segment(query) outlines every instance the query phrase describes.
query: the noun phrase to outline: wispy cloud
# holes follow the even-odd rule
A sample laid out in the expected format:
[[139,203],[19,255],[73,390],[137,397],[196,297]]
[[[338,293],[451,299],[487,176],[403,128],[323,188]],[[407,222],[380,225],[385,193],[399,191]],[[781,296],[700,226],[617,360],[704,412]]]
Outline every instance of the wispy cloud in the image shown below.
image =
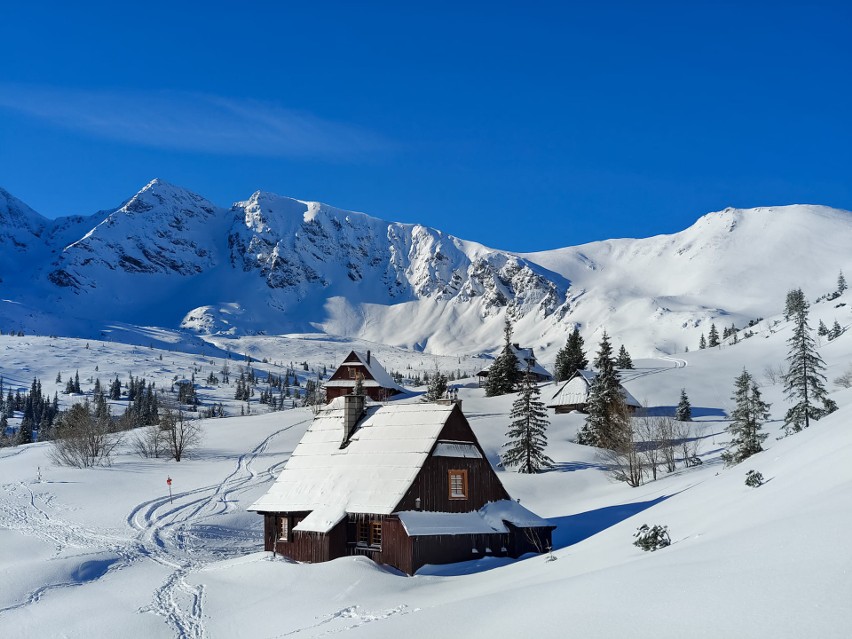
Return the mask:
[[0,84],[0,109],[12,110],[57,126],[108,139],[155,148],[237,155],[315,158],[345,160],[388,151],[393,145],[378,134],[353,126],[320,118],[307,113],[284,108],[275,104],[247,99],[234,99],[204,94],[169,91],[134,92],[112,91],[92,91]]

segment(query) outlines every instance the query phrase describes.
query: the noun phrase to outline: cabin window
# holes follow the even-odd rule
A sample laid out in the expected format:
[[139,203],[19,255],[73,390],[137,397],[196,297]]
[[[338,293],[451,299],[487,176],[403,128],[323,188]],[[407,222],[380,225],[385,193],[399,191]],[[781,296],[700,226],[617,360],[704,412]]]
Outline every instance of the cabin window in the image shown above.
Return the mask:
[[448,470],[449,490],[449,499],[454,500],[467,499],[468,495],[468,491],[467,470]]
[[289,541],[289,531],[290,527],[289,522],[289,516],[283,516],[279,518],[278,541]]
[[381,547],[382,535],[382,520],[368,520],[366,521],[359,521],[357,525],[357,542],[359,546],[364,546]]

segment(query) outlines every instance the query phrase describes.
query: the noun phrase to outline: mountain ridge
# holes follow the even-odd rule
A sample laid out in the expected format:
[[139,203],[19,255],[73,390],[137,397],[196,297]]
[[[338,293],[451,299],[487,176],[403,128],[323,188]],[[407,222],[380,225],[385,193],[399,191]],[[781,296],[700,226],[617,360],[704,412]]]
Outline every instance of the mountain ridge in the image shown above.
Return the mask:
[[[640,355],[678,352],[693,343],[710,322],[742,324],[781,306],[784,292],[793,286],[828,286],[847,263],[844,250],[852,241],[852,213],[811,204],[724,210],[706,214],[682,232],[637,239],[622,238],[533,253],[502,252],[421,224],[392,222],[316,202],[295,199],[260,190],[225,209],[184,188],[155,178],[115,209],[48,220],[0,188],[0,220],[4,221],[0,258],[3,274],[17,269],[22,277],[2,282],[5,297],[36,309],[96,322],[117,321],[181,328],[203,334],[325,332],[442,354],[499,349],[504,317],[514,321],[516,338],[550,356],[576,324],[592,342],[605,329]],[[25,323],[25,319],[6,305],[0,320]]]

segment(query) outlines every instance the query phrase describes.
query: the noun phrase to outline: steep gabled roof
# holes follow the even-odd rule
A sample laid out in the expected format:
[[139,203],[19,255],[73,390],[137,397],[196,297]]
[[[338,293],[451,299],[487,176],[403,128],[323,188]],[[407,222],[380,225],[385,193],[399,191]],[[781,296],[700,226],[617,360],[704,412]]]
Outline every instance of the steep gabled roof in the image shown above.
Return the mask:
[[348,513],[391,514],[413,482],[435,444],[454,407],[450,405],[416,403],[369,407],[365,418],[351,437],[347,446],[342,449],[345,396],[334,400],[318,414],[295,449],[280,475],[269,491],[248,509],[254,511],[277,512],[314,511],[294,529],[327,532]]
[[[578,370],[569,379],[559,386],[549,402],[548,407],[567,406],[586,404],[588,400],[589,390],[597,375],[596,371],[584,370]],[[625,389],[623,385],[620,385],[622,393],[628,406],[638,408],[642,405]]]
[[[407,392],[404,388],[397,384],[374,356],[368,356],[360,352],[353,350],[345,359],[341,366],[363,366],[369,374],[372,379],[366,379],[361,382],[364,387],[376,386],[395,390],[402,393]],[[348,387],[353,385],[354,381],[348,380],[331,380],[324,383],[325,387],[342,386]],[[355,362],[347,361],[353,355],[359,360]]]
[[[547,371],[538,361],[534,355],[534,350],[531,348],[522,348],[514,345],[510,345],[518,361],[516,367],[518,371],[526,373],[527,367],[527,361],[532,359],[536,363],[530,366],[530,372],[538,375],[544,378],[552,378],[552,374]],[[476,375],[486,375],[490,369],[490,366],[482,369]]]

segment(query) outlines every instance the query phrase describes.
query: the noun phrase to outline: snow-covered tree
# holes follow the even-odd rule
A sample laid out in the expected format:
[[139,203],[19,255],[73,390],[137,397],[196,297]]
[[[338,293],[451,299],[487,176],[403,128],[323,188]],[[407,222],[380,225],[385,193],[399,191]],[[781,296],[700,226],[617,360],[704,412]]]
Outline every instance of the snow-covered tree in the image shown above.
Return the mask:
[[[792,318],[794,322],[793,335],[787,340],[790,347],[787,359],[789,367],[784,377],[786,399],[796,402],[785,414],[784,427],[787,434],[809,427],[811,419],[817,420],[837,409],[836,403],[828,397],[825,387],[826,378],[824,374],[825,364],[818,352],[808,324],[808,303],[802,299]],[[818,407],[816,403],[822,403],[822,408]]]
[[837,293],[841,294],[848,288],[842,269],[839,273],[837,281]]
[[828,339],[833,340],[840,336],[843,332],[842,328],[836,319],[833,324],[832,328],[827,334]]
[[823,320],[820,320],[818,326],[817,334],[820,336],[827,336],[829,333],[829,331]]
[[544,452],[547,443],[546,432],[548,424],[546,409],[541,401],[539,388],[532,379],[528,366],[527,374],[522,376],[518,396],[513,404],[510,416],[512,422],[507,435],[509,440],[504,446],[505,450],[501,457],[503,465],[510,468],[517,467],[519,473],[533,474],[553,466],[553,462]]
[[756,383],[749,373],[744,369],[742,373],[735,381],[735,392],[732,398],[736,403],[735,408],[731,415],[732,420],[726,430],[731,437],[727,450],[722,454],[722,458],[727,466],[734,465],[763,450],[761,445],[768,435],[761,433],[763,423],[769,418],[769,404],[763,401]]
[[442,398],[447,390],[448,381],[446,376],[436,368],[430,380],[428,388],[424,398],[428,401],[434,401]]
[[701,350],[706,349],[707,345],[706,339],[704,334],[702,333],[700,337],[699,344],[699,349]]
[[789,320],[794,317],[803,310],[807,310],[808,305],[803,292],[800,288],[790,290],[787,294],[784,313],[785,319]]
[[504,346],[502,351],[493,362],[489,369],[485,387],[486,395],[490,397],[509,393],[514,391],[518,383],[520,376],[518,369],[518,360],[511,341],[512,335],[512,327],[511,323],[507,317],[504,327]]
[[585,369],[588,364],[588,361],[583,349],[584,341],[579,332],[579,328],[576,326],[569,336],[565,346],[557,353],[555,365],[555,381],[563,381],[569,379],[576,371]]
[[634,369],[632,359],[630,355],[624,345],[621,345],[615,363],[616,367],[620,369]]
[[587,405],[588,417],[578,436],[578,442],[585,445],[590,445],[606,448],[614,448],[624,439],[629,420],[627,408],[621,391],[619,375],[612,354],[612,350],[607,333],[604,332],[594,364],[597,374],[590,387]]
[[720,340],[718,332],[714,323],[711,323],[710,332],[709,330],[707,346],[711,348],[720,345]]
[[676,409],[675,418],[678,421],[685,422],[692,421],[691,405],[684,388],[681,389],[680,399]]

